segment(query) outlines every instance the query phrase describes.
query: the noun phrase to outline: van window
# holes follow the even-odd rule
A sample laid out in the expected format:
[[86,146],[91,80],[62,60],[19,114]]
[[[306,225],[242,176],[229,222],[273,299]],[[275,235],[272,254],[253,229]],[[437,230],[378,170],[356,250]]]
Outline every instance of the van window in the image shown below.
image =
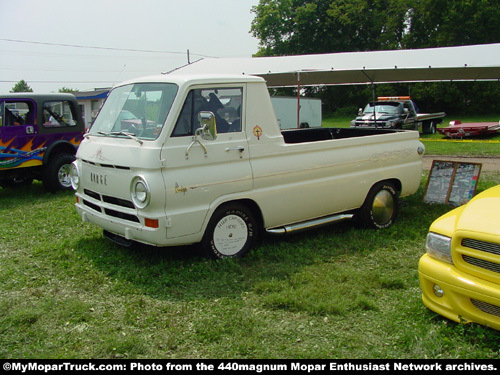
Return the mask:
[[215,115],[218,133],[238,132],[242,131],[241,116],[241,108],[242,102],[243,90],[240,86],[239,88],[223,88],[201,89],[194,89],[190,91],[185,101],[181,112],[175,126],[172,136],[176,137],[181,136],[192,136],[201,125],[198,120],[198,114],[202,111],[210,111]]

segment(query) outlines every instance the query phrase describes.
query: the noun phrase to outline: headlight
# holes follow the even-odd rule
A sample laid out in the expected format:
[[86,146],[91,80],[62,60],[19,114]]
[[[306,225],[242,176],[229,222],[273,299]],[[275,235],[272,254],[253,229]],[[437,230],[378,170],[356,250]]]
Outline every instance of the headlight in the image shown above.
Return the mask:
[[135,176],[132,180],[130,188],[131,194],[131,198],[133,202],[136,207],[142,209],[148,206],[150,199],[151,195],[149,186],[144,178],[139,176]]
[[70,173],[71,185],[72,187],[75,191],[78,190],[80,182],[80,173],[76,163],[76,161],[74,161],[71,165]]
[[439,260],[447,262],[453,264],[451,253],[451,238],[449,237],[437,234],[438,233],[429,232],[427,236],[426,245],[426,250],[429,255]]

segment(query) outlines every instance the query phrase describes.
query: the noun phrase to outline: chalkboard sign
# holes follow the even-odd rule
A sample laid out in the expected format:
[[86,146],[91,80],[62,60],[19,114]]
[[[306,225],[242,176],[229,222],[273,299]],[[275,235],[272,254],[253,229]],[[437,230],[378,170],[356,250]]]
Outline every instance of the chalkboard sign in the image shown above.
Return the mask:
[[482,165],[478,163],[466,163],[462,162],[434,160],[431,169],[428,180],[424,197],[424,202],[429,203],[436,203],[447,204],[456,207],[466,203],[474,196]]

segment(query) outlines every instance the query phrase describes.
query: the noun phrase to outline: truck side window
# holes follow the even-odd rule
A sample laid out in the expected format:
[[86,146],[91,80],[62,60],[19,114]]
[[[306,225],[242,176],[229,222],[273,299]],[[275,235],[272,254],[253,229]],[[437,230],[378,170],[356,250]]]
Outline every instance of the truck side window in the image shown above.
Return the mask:
[[214,113],[216,120],[218,133],[238,132],[242,131],[241,116],[242,94],[243,90],[240,86],[239,88],[197,89],[191,90],[188,94],[172,134],[173,137],[184,136],[192,136],[200,125],[198,121],[198,115],[200,111],[209,111]]
[[31,101],[26,101],[13,101],[5,102],[1,103],[0,108],[0,126],[32,125],[36,124],[36,116],[34,103]]
[[74,109],[69,102],[65,101],[51,101],[43,103],[43,127],[56,127],[75,126],[76,124],[75,115]]

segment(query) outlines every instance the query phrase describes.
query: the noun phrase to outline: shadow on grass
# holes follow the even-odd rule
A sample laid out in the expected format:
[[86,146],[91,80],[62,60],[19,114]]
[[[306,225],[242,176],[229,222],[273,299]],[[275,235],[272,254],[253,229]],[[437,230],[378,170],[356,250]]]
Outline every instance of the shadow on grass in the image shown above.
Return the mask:
[[341,224],[287,237],[265,237],[260,245],[244,258],[236,259],[210,260],[204,257],[195,245],[187,246],[158,248],[146,246],[121,247],[101,237],[80,239],[76,242],[75,251],[85,257],[92,266],[107,277],[119,282],[125,288],[129,285],[154,298],[182,300],[241,297],[242,293],[252,290],[256,284],[266,280],[278,280],[283,279],[300,270],[306,265],[346,253],[345,248],[328,244],[339,235],[344,236],[353,228],[348,225]]
[[74,196],[74,192],[70,190],[66,191],[58,191],[54,193],[47,192],[43,187],[42,182],[36,181],[29,185],[21,185],[16,187],[2,188],[0,186],[0,210],[6,210],[26,204],[32,204],[38,202],[56,201],[63,197],[69,197]]
[[[134,288],[154,298],[181,300],[189,300],[219,298],[240,298],[243,293],[254,290],[255,286],[263,282],[284,280],[313,264],[328,262],[335,262],[337,258],[347,255],[369,253],[381,249],[401,246],[401,238],[424,243],[428,226],[437,217],[451,208],[441,206],[429,206],[422,203],[421,198],[412,198],[408,205],[402,209],[397,222],[389,229],[380,231],[360,229],[351,221],[345,222],[284,237],[265,236],[260,246],[252,250],[244,259],[208,260],[193,246],[156,248],[147,246],[121,247],[101,237],[78,239],[75,250],[86,258],[92,266],[107,277]],[[420,211],[425,207],[429,211],[424,214]]]

